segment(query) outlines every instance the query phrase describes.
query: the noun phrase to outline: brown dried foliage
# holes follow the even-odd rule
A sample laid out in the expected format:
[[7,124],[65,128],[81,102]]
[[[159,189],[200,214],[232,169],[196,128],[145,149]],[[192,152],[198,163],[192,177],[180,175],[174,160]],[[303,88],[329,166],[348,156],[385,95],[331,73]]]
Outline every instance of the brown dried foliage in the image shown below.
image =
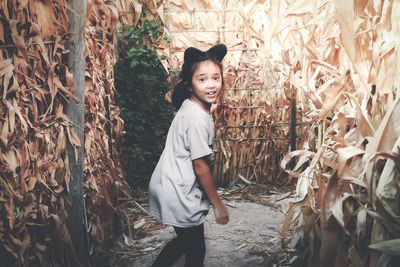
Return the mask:
[[119,198],[130,198],[130,193],[126,182],[123,178],[119,152],[119,148],[122,140],[123,122],[119,115],[119,107],[115,105],[114,70],[115,58],[114,35],[118,18],[118,12],[115,5],[107,1],[97,1],[92,4],[88,3],[87,11],[86,32],[87,51],[86,58],[85,111],[85,160],[84,168],[85,178],[85,188],[87,203],[88,226],[90,230],[91,243],[94,247],[95,258],[99,264],[107,264],[101,261],[102,258],[109,259],[114,240],[112,238],[115,231],[115,215],[119,213]]
[[[66,223],[68,215],[65,208],[68,203],[68,186],[71,179],[68,156],[66,150],[67,142],[71,143],[75,148],[84,145],[85,151],[84,173],[90,243],[98,256],[102,252],[110,250],[104,245],[112,232],[113,216],[117,211],[118,195],[127,193],[122,189],[125,185],[119,163],[118,147],[121,137],[123,124],[119,116],[119,110],[114,104],[113,65],[115,60],[112,42],[117,15],[115,7],[108,5],[103,1],[89,2],[86,32],[87,42],[87,58],[85,100],[85,145],[81,144],[69,120],[64,111],[68,101],[75,101],[73,80],[66,64],[66,40],[73,37],[68,36],[67,3],[63,0],[37,1],[1,1],[0,8],[0,144],[0,265],[9,264],[17,266],[77,266],[75,253]],[[109,98],[112,138],[105,132],[107,120],[104,102],[105,97]],[[109,145],[109,137],[114,147],[112,154]]]

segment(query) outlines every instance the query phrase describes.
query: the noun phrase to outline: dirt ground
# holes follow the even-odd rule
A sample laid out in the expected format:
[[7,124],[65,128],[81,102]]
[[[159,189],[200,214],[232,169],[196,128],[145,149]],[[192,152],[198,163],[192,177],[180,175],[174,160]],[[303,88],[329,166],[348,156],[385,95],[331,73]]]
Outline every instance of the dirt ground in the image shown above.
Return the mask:
[[[280,227],[288,208],[289,198],[277,192],[266,194],[265,193],[241,193],[222,197],[228,209],[230,221],[227,225],[219,225],[215,222],[212,208],[205,222],[206,254],[204,267],[223,267],[282,266],[286,265],[287,259],[281,245]],[[151,266],[164,245],[176,235],[172,227],[161,225],[156,223],[149,227],[142,226],[144,230],[140,230],[141,225],[152,218],[143,218],[135,224],[140,234],[133,240],[125,240],[125,246],[126,252],[119,254],[126,259],[117,266],[138,267],[144,267]],[[173,266],[178,267],[184,266],[184,256]]]

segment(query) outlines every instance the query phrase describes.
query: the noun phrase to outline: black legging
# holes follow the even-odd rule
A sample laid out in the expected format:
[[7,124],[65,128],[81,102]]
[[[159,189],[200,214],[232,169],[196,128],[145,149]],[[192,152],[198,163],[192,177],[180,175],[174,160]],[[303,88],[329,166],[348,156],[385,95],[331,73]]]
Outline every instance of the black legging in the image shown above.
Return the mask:
[[198,226],[186,228],[174,227],[177,237],[170,241],[162,250],[152,267],[167,267],[171,266],[183,255],[185,255],[185,267],[202,267],[203,265],[205,254],[204,229],[203,223]]

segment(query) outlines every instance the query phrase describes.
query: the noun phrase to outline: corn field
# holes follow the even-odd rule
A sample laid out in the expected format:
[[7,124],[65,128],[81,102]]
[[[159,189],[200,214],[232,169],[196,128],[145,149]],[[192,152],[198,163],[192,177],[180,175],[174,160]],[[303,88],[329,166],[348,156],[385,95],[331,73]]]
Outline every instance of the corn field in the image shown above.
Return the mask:
[[[179,70],[184,49],[189,46],[206,48],[221,41],[228,46],[228,55],[224,61],[225,73],[225,87],[216,118],[217,123],[215,176],[224,181],[266,182],[281,178],[283,169],[290,179],[296,180],[296,197],[282,227],[282,235],[286,248],[292,251],[306,251],[311,266],[393,266],[399,261],[400,251],[399,212],[400,128],[396,118],[400,115],[399,84],[400,3],[396,1],[343,1],[182,1],[161,1],[142,5],[136,1],[120,1],[138,11],[147,7],[151,15],[163,18],[166,34],[171,36],[171,44],[158,44],[159,54],[168,56],[163,65],[171,72]],[[296,149],[289,149],[289,120],[295,120]],[[140,12],[124,18],[133,22]],[[289,111],[293,101],[296,105],[293,117]]]
[[394,0],[284,0],[250,1],[240,0],[208,1],[176,0],[172,1],[100,0],[86,2],[85,34],[84,143],[80,141],[76,126],[66,114],[68,103],[77,101],[73,76],[66,62],[69,52],[67,44],[75,35],[68,31],[70,13],[77,15],[79,11],[71,10],[65,0],[32,1],[2,0],[0,6],[0,265],[27,266],[77,266],[78,261],[67,225],[72,162],[66,148],[84,149],[85,238],[89,255],[106,265],[111,252],[115,216],[121,203],[132,198],[122,174],[119,150],[123,133],[123,123],[119,108],[115,103],[114,73],[115,55],[114,38],[115,30],[123,25],[136,25],[141,15],[160,19],[170,43],[163,39],[155,44],[164,68],[172,75],[179,70],[185,48],[193,46],[203,49],[220,42],[227,45],[228,53],[224,60],[224,74],[225,86],[215,115],[216,127],[214,176],[224,183],[277,183],[288,180],[296,185],[295,198],[282,225],[282,240],[288,252],[305,256],[308,266],[396,266],[400,261],[400,128],[398,121],[400,113],[399,85],[400,81],[400,0]]

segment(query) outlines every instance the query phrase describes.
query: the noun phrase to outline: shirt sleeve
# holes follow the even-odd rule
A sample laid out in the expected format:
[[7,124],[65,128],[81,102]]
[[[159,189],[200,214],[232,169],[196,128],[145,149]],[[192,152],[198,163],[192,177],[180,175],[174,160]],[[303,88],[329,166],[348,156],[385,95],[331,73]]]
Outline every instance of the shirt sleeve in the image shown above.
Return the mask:
[[209,145],[208,142],[209,136],[209,131],[206,125],[196,122],[195,121],[188,129],[187,133],[187,137],[191,158],[193,160],[212,154],[212,150]]

